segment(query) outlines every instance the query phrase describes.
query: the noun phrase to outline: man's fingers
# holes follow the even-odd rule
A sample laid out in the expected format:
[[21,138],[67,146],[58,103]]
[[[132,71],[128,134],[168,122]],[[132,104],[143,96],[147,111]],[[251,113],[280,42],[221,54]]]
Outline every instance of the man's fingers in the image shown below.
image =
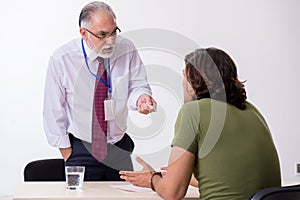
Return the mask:
[[142,114],[149,114],[151,110],[147,105],[148,104],[143,103],[139,105],[138,108],[138,112],[140,112]]
[[149,169],[152,167],[150,165],[141,158],[140,157],[136,157],[137,162],[142,165],[145,169]]

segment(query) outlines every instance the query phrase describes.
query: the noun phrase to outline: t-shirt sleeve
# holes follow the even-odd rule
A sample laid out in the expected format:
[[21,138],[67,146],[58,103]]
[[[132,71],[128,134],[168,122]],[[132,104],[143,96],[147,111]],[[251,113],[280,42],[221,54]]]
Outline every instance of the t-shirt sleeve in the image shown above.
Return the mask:
[[177,146],[187,150],[192,153],[196,154],[198,150],[198,137],[200,121],[199,122],[200,116],[200,115],[198,107],[196,103],[190,103],[188,104],[184,104],[180,110],[178,114],[177,119],[175,125],[175,130],[174,137],[172,142],[172,146]]

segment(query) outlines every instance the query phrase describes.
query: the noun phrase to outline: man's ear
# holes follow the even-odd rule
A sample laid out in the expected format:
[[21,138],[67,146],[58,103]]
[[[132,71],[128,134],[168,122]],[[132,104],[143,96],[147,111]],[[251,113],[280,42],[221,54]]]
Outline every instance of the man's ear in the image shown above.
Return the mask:
[[83,28],[81,27],[79,30],[82,37],[86,42],[87,39],[87,31]]

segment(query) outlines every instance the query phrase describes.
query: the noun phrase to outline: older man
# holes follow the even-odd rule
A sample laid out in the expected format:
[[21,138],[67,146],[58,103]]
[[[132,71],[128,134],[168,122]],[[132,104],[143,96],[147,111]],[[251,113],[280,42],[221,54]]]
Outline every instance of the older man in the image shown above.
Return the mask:
[[59,149],[67,165],[82,165],[86,167],[85,180],[95,181],[99,180],[108,181],[120,180],[118,173],[119,169],[133,169],[130,155],[134,148],[134,143],[126,133],[128,108],[144,114],[150,113],[156,106],[156,102],[151,96],[151,90],[147,80],[146,71],[142,61],[132,42],[125,38],[118,35],[119,29],[117,25],[115,13],[106,3],[94,1],[84,6],[79,17],[79,28],[81,37],[68,42],[56,50],[50,58],[45,85],[44,106],[44,127],[49,144]]

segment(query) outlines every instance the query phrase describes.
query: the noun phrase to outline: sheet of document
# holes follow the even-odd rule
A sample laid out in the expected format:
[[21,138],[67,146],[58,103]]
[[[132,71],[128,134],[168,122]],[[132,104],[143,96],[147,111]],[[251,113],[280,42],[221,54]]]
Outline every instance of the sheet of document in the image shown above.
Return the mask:
[[135,186],[131,184],[122,184],[118,185],[109,185],[114,188],[119,189],[126,191],[135,192],[154,192],[149,188],[147,188]]

